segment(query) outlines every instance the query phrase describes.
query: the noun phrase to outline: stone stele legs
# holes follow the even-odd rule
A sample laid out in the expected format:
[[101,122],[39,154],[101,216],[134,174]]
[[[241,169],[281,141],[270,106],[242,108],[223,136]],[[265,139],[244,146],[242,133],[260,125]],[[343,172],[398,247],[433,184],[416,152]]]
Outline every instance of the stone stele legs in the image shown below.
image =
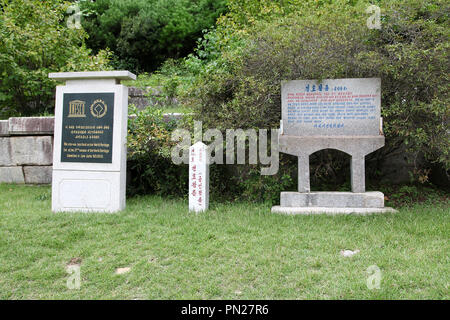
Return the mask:
[[[272,207],[272,212],[292,214],[307,214],[322,213],[337,214],[356,213],[361,214],[381,212],[395,212],[394,209],[384,207],[384,195],[380,192],[365,192],[365,156],[370,153],[384,146],[384,136],[306,136],[301,137],[297,136],[279,135],[279,145],[280,151],[298,157],[298,192],[282,192],[280,198],[280,206]],[[311,192],[310,188],[309,157],[313,153],[323,149],[336,149],[351,155],[351,180],[352,192]]]

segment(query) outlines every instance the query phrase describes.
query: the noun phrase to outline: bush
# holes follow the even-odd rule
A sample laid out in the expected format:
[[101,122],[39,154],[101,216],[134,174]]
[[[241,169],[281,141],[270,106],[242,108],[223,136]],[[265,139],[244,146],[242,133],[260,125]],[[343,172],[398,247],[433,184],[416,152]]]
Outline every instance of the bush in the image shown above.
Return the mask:
[[[171,134],[176,127],[192,128],[192,118],[188,117],[180,121],[165,121],[161,109],[151,108],[140,110],[130,105],[130,117],[128,125],[128,157],[127,162],[129,182],[128,180],[127,192],[132,195],[153,193],[160,195],[184,197],[188,197],[188,182],[189,178],[188,165],[184,164],[176,165],[171,161],[171,149],[178,143],[171,140]],[[292,166],[284,166],[282,170],[283,174],[276,176],[267,176],[260,178],[260,168],[256,166],[210,165],[210,195],[216,201],[241,200],[277,202],[280,191],[294,187],[294,182],[291,178],[292,173],[286,170],[292,170]],[[243,170],[249,178],[241,181],[239,177],[243,175]]]
[[[194,108],[196,115],[206,128],[277,128],[281,117],[281,80],[305,79],[380,77],[382,81],[382,113],[386,138],[386,146],[372,156],[372,163],[379,164],[386,155],[396,150],[403,144],[408,145],[408,151],[418,155],[422,153],[429,162],[438,163],[446,169],[450,170],[449,141],[448,127],[449,123],[448,71],[450,67],[448,56],[449,41],[448,14],[449,3],[439,0],[378,1],[382,11],[382,30],[368,29],[366,25],[368,1],[314,1],[301,3],[296,11],[292,6],[279,6],[275,2],[248,0],[231,2],[240,6],[223,19],[218,29],[225,40],[228,34],[240,33],[241,49],[225,50],[216,62],[217,67],[200,76],[185,101]],[[255,10],[255,3],[265,10],[253,20],[247,13]],[[334,170],[330,159],[325,166]]]
[[108,62],[108,52],[102,50],[95,56],[90,56],[90,50],[85,47],[84,42],[87,35],[82,29],[72,29],[67,27],[65,21],[65,14],[69,3],[58,0],[41,1],[37,0],[20,0],[8,1],[2,0],[2,13],[0,20],[0,118],[16,115],[29,116],[52,110],[54,106],[52,102],[56,82],[47,78],[49,72],[72,71],[101,70],[107,68]]
[[212,27],[217,19],[226,9],[225,0],[99,0],[95,2],[87,1],[80,1],[84,14],[83,26],[90,35],[87,43],[90,48],[97,50],[108,47],[115,52],[115,67],[129,69],[137,72],[148,71],[153,71],[158,67],[168,58],[179,58],[187,55],[195,47],[197,39],[201,36],[202,30]]

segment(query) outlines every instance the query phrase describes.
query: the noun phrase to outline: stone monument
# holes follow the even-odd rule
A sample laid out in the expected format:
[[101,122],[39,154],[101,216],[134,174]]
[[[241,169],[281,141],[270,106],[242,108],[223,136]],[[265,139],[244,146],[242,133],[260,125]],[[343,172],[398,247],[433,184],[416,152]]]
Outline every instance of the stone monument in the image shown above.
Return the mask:
[[106,71],[104,72],[78,72],[50,73],[48,77],[56,80],[65,81],[65,85],[57,86],[56,94],[52,187],[52,208],[53,212],[68,211],[97,212],[115,212],[125,209],[126,168],[126,158],[127,148],[126,143],[128,111],[128,88],[120,84],[120,80],[134,80],[137,76],[127,71]]
[[[316,80],[295,80],[282,83],[282,118],[280,126],[279,145],[279,151],[298,157],[298,192],[282,192],[280,198],[280,206],[273,206],[272,212],[295,214],[328,213],[358,213],[395,212],[394,209],[384,207],[384,195],[380,192],[365,192],[365,156],[370,153],[384,146],[385,140],[382,130],[381,105],[381,80],[377,78],[364,78],[362,79],[327,79],[320,82]],[[310,192],[309,156],[315,152],[323,149],[336,149],[346,153],[351,156],[351,180],[352,192]]]
[[199,212],[208,210],[209,204],[209,160],[207,150],[207,146],[203,143],[199,141],[189,148],[189,211]]

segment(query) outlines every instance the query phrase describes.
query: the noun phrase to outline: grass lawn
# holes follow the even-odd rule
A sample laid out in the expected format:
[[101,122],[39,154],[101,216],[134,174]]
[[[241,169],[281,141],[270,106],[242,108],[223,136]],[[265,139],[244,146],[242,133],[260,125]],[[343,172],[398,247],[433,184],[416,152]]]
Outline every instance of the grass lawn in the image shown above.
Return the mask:
[[[212,203],[211,211],[198,215],[187,213],[187,201],[149,196],[128,199],[126,211],[116,214],[51,213],[51,188],[39,186],[15,186],[2,184],[0,188],[0,299],[7,299],[432,299],[449,299],[450,260],[449,256],[450,212],[448,201],[424,204],[401,208],[398,214],[362,216],[287,216],[270,213],[270,205],[245,203],[223,204]],[[65,286],[69,275],[65,269],[71,260],[81,262],[81,288],[70,290]],[[380,289],[369,290],[366,284],[367,268],[372,265],[379,266],[382,275]],[[360,253],[348,259],[339,255],[342,249],[359,249]],[[115,274],[116,268],[131,267],[129,273]]]

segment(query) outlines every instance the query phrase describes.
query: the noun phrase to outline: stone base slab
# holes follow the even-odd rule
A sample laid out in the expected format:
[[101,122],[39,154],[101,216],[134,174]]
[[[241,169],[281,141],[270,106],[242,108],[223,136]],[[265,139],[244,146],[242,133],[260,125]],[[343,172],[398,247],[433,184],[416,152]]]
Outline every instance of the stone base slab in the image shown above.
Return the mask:
[[351,192],[281,192],[280,201],[280,207],[318,207],[341,208],[384,208],[384,194],[381,192],[375,191],[373,192],[355,193]]
[[54,130],[54,117],[13,117],[9,119],[8,130],[10,135],[49,135],[53,134]]
[[271,210],[272,213],[279,213],[291,215],[301,215],[324,214],[330,215],[345,214],[351,214],[364,215],[380,213],[397,213],[398,211],[392,208],[387,207],[381,208],[352,208],[330,207],[290,207],[274,206]]

